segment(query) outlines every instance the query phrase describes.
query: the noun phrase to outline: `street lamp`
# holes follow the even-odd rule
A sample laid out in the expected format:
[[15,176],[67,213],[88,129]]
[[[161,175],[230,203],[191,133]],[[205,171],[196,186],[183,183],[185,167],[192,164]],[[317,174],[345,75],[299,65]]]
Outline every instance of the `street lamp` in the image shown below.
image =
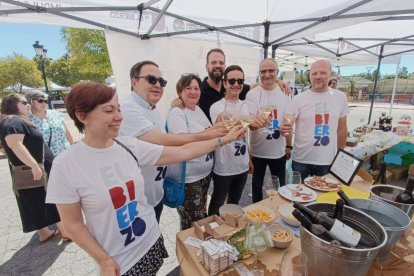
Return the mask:
[[47,58],[47,49],[44,49],[44,46],[39,44],[39,41],[35,41],[35,44],[33,44],[33,48],[35,49],[36,55],[37,56],[39,57],[42,74],[45,86],[45,90],[47,95],[48,95],[48,105],[49,109],[52,109],[51,100],[51,96],[50,92],[48,88],[45,70],[45,64],[44,66],[45,61]]

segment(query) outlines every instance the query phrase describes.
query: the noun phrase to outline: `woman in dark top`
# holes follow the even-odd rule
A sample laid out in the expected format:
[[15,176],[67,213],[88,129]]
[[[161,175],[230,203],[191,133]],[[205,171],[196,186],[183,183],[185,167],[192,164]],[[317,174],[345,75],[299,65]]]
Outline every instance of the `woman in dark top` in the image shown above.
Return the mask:
[[[3,98],[1,105],[0,135],[1,143],[9,160],[12,165],[26,165],[31,168],[35,180],[40,179],[43,173],[38,164],[43,162],[44,154],[48,160],[53,160],[53,155],[50,150],[44,146],[42,133],[36,129],[34,125],[28,121],[27,116],[30,112],[30,106],[24,97],[19,94],[11,94]],[[15,195],[21,218],[24,233],[38,230],[39,238],[39,242],[45,242],[60,232],[57,230],[50,230],[47,226],[60,222],[60,220],[55,204],[45,204],[46,191],[44,187],[37,187],[39,188],[23,189],[18,191],[19,195]],[[45,168],[46,172],[50,172],[51,164],[45,164]]]

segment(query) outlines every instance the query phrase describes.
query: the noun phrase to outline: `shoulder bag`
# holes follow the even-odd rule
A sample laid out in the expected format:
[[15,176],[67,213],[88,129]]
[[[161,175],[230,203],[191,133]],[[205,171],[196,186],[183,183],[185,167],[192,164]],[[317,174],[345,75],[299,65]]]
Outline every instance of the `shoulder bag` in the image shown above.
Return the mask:
[[[184,203],[185,199],[185,190],[186,168],[186,163],[185,160],[182,164],[181,182],[178,181],[170,177],[165,177],[163,184],[164,194],[163,200],[163,204],[171,208],[176,208],[180,206]],[[188,121],[187,117],[184,112],[184,114],[188,130]],[[165,128],[168,133],[167,122]]]

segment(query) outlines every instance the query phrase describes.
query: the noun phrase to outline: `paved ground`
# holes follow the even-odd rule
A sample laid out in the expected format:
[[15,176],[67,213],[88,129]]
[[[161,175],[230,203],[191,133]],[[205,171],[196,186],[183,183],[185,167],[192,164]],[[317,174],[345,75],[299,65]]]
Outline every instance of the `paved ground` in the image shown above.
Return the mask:
[[[86,253],[73,243],[67,243],[63,244],[57,237],[44,244],[39,244],[37,234],[33,233],[24,234],[22,232],[20,219],[17,207],[11,187],[11,182],[9,170],[6,158],[0,161],[0,276],[18,276],[23,275],[27,276],[44,275],[57,275],[61,276],[72,275],[81,276],[96,275],[94,262]],[[164,263],[158,275],[178,275],[174,269],[178,264],[175,255],[175,236],[179,229],[179,220],[176,210],[165,207],[161,219],[160,226],[165,239],[165,243],[170,256]],[[251,199],[248,195],[251,190],[251,180],[249,176],[247,184],[240,203],[244,206],[252,203]],[[361,116],[366,118],[366,111],[367,105],[359,106],[351,107],[352,112],[359,112]],[[409,112],[413,116],[413,106],[410,107],[404,106],[400,112]],[[75,131],[71,122],[70,126],[73,131],[76,140],[80,139],[81,135]],[[350,123],[355,125],[359,120],[359,116],[354,115]],[[376,112],[382,109],[380,107]]]

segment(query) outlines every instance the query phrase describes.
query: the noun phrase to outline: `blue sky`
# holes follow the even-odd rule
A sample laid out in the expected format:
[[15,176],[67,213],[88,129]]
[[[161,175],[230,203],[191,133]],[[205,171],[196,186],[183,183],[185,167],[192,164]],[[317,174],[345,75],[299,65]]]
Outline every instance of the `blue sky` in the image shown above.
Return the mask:
[[[0,45],[0,59],[15,53],[22,54],[28,58],[34,57],[35,52],[32,46],[37,39],[48,51],[48,57],[55,59],[61,57],[66,52],[65,45],[61,40],[60,31],[60,27],[51,25],[29,24],[18,24],[0,23],[0,33],[2,38]],[[344,76],[368,71],[367,67],[372,66],[371,71],[375,70],[377,65],[373,65],[346,67],[341,67],[341,75]],[[414,54],[402,56],[401,67],[406,66],[409,73],[414,72]],[[395,74],[396,66],[397,65],[385,64],[381,66],[381,74]]]

